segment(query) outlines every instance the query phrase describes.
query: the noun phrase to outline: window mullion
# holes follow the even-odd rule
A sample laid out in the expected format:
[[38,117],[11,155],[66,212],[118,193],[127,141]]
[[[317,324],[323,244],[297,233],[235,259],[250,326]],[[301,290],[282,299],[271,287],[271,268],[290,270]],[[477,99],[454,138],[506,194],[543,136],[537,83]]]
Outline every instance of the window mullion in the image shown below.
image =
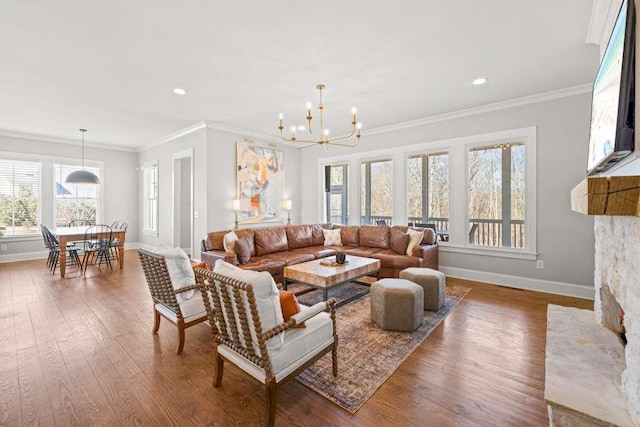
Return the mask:
[[424,155],[421,157],[422,161],[422,179],[423,183],[422,188],[422,223],[428,223],[430,214],[429,209],[429,183],[429,156]]
[[502,151],[502,247],[511,247],[511,146],[506,146]]

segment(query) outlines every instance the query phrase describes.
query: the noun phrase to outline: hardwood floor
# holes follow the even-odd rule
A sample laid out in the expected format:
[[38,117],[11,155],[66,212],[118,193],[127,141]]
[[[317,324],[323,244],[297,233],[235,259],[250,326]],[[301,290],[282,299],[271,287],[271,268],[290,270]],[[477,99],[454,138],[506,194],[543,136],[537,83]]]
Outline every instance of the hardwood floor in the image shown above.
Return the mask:
[[[212,337],[205,323],[188,329],[183,355],[173,353],[177,343],[176,328],[164,320],[157,336],[151,334],[153,319],[151,299],[135,251],[128,251],[125,270],[89,270],[85,278],[71,267],[65,279],[51,275],[43,260],[0,264],[0,425],[202,425],[261,424],[264,414],[264,393],[257,383],[227,364],[221,389],[212,389]],[[591,301],[451,279],[447,281],[473,288],[463,301],[353,417],[296,381],[289,382],[279,394],[276,424],[313,426],[330,425],[501,425],[548,425],[546,407],[543,401],[546,305],[550,303],[592,309]]]

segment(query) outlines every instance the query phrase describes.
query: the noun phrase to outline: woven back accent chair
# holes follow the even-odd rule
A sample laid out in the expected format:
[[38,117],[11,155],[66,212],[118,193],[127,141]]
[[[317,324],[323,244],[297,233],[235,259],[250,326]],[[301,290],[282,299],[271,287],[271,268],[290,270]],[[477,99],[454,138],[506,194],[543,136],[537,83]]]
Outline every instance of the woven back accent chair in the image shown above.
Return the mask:
[[[224,361],[230,362],[263,384],[266,392],[266,412],[265,425],[273,426],[275,422],[277,391],[284,383],[293,378],[331,350],[333,359],[333,376],[337,375],[337,351],[338,339],[336,331],[335,303],[333,299],[309,307],[301,306],[301,312],[269,329],[264,326],[275,310],[280,310],[278,292],[275,288],[275,304],[270,306],[273,293],[271,289],[265,290],[265,285],[275,287],[272,277],[266,272],[254,272],[240,271],[236,274],[232,269],[241,270],[217,260],[214,271],[196,268],[196,277],[202,291],[209,322],[215,342],[214,349],[215,364],[213,386],[217,388],[222,383]],[[247,282],[238,279],[257,277]],[[306,327],[296,327],[304,322]],[[265,308],[265,296],[268,300]],[[224,269],[226,274],[219,274]]]
[[161,316],[177,326],[178,330],[178,345],[175,353],[181,354],[184,347],[186,329],[207,320],[207,313],[204,309],[200,293],[196,293],[192,298],[179,301],[177,296],[184,292],[197,290],[197,285],[184,286],[177,290],[173,287],[164,256],[141,249],[137,250],[149,289],[154,303],[154,318],[153,335],[159,330]]

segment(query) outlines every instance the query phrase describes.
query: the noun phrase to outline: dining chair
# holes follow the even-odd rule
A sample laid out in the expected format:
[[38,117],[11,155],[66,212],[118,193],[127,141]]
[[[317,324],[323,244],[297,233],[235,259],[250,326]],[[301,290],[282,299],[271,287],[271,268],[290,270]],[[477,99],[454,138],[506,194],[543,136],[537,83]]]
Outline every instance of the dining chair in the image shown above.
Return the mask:
[[[45,246],[49,251],[47,261],[47,265],[54,275],[56,269],[59,265],[60,249],[58,240],[54,233],[47,227],[41,223],[41,230],[43,237]],[[79,255],[80,249],[72,243],[68,243],[66,249],[69,255],[66,260],[66,266],[75,265],[81,268],[81,263]]]
[[[301,306],[301,312],[293,316],[286,323],[282,319],[277,287],[269,273],[244,270],[219,260],[214,271],[196,267],[196,273],[214,340],[214,388],[220,387],[222,382],[224,362],[231,363],[264,385],[266,394],[266,412],[265,425],[273,426],[275,422],[277,392],[288,380],[292,379],[327,353],[332,352],[332,374],[337,377],[337,344],[335,301],[331,299],[309,307]],[[298,328],[303,322],[306,327]]]
[[112,239],[112,228],[107,225],[92,225],[87,228],[84,235],[84,246],[83,250],[84,254],[82,261],[82,266],[83,272],[85,275],[89,264],[101,266],[103,261],[112,270],[113,270],[110,253],[110,247]]
[[183,298],[181,294],[198,289],[193,278],[194,284],[185,286],[175,289],[172,283],[165,257],[161,255],[142,249],[138,249],[138,253],[146,280],[154,305],[154,316],[153,335],[159,331],[161,316],[177,326],[178,330],[178,345],[175,353],[181,354],[183,350],[185,341],[185,330],[190,327],[207,320],[207,314],[202,301],[202,294],[196,291],[192,298]]

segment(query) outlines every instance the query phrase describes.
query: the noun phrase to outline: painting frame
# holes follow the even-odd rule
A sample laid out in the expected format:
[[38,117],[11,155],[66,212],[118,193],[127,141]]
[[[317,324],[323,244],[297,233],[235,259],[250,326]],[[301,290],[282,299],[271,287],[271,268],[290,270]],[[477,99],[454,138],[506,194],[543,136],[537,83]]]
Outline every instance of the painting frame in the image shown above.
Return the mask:
[[239,201],[238,222],[243,225],[282,222],[282,204],[284,199],[285,185],[285,172],[284,151],[252,144],[236,142],[236,197]]

